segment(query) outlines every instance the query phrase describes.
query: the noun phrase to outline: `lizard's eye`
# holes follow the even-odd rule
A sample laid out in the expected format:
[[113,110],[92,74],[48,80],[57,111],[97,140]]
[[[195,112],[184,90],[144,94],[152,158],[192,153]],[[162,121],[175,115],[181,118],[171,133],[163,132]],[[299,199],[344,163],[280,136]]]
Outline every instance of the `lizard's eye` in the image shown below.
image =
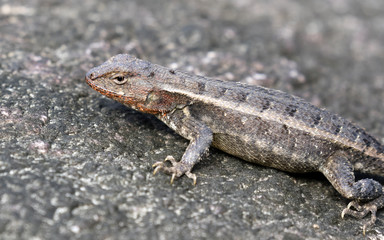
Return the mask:
[[127,82],[128,79],[123,76],[115,76],[117,77],[113,77],[114,84],[115,82],[116,84],[121,85]]

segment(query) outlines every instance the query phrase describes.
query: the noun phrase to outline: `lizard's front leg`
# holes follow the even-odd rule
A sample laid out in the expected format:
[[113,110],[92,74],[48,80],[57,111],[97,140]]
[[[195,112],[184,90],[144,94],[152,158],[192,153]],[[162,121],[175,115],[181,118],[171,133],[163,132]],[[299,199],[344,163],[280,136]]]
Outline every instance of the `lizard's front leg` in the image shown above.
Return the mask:
[[[184,174],[188,177],[192,179],[195,186],[196,182],[196,175],[190,172],[195,164],[199,162],[203,155],[207,152],[210,145],[212,141],[212,131],[203,123],[190,118],[185,120],[184,126],[190,134],[190,143],[187,148],[180,161],[178,163],[172,156],[168,156],[163,162],[157,162],[153,165],[155,174],[161,169],[164,173],[172,175],[171,180],[171,184],[173,183],[174,179],[179,177]],[[165,162],[169,161],[172,166],[166,166]]]
[[[365,234],[366,229],[374,224],[376,220],[376,213],[377,209],[384,208],[384,203],[383,186],[378,182],[372,179],[362,179],[355,182],[355,177],[353,171],[353,167],[346,154],[344,151],[337,151],[327,159],[327,161],[321,166],[320,170],[326,177],[340,194],[347,198],[352,200],[342,212],[342,218],[347,214],[359,218],[364,218],[370,211],[372,219],[363,226],[363,233]],[[353,206],[356,210],[349,209]]]

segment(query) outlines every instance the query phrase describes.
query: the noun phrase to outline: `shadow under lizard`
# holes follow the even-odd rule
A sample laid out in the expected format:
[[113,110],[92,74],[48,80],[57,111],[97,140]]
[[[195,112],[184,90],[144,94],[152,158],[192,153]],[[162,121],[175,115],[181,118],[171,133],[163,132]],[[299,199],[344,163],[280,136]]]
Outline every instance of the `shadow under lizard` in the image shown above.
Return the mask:
[[[172,156],[168,156],[164,162],[157,162],[153,165],[155,174],[160,170],[171,175],[171,182],[184,174],[196,183],[196,175],[190,172],[194,165],[198,163],[211,146],[250,162],[290,172],[304,173],[309,172],[321,172],[341,195],[348,199],[352,200],[342,212],[342,218],[347,214],[361,219],[371,212],[371,219],[363,225],[363,233],[376,222],[376,210],[384,207],[384,189],[380,183],[369,178],[355,181],[354,170],[384,177],[384,146],[362,129],[339,116],[318,108],[299,98],[277,90],[231,82],[222,81],[201,76],[197,76],[166,68],[122,53],[113,57],[101,65],[90,70],[86,75],[85,81],[94,89],[102,94],[136,110],[154,115],[179,134],[191,141],[180,161],[176,161]],[[172,166],[165,166],[166,161],[170,162]]]

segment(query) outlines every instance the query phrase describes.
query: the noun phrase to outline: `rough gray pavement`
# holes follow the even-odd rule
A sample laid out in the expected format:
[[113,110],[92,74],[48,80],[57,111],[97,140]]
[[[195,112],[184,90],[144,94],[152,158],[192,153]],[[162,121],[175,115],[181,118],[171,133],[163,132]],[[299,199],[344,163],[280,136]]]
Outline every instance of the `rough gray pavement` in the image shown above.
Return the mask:
[[[88,87],[84,81],[85,71],[118,53],[129,53],[159,64],[230,81],[240,81],[280,89],[302,97],[316,105],[337,113],[362,126],[383,142],[384,134],[384,2],[371,0],[365,1],[283,1],[222,0],[176,1],[154,0],[118,1],[0,0],[0,239],[362,239],[361,227],[368,219],[341,218],[340,213],[349,201],[340,196],[321,174],[295,175],[251,164],[214,149],[193,171],[199,179],[195,188],[187,178],[180,178],[171,186],[167,175],[152,176],[152,164],[170,155],[180,157],[188,143],[153,117],[136,112],[102,96]],[[366,234],[369,239],[384,239],[384,212],[379,210],[377,224]]]

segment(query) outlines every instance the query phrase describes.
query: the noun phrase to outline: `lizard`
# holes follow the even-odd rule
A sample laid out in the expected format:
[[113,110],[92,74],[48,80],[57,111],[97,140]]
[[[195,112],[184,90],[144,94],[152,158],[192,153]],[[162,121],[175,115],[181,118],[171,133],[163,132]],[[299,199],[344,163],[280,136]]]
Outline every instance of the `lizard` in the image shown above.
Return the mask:
[[351,201],[341,213],[342,219],[346,214],[360,219],[371,213],[371,219],[363,225],[363,233],[375,224],[377,210],[384,207],[384,188],[378,181],[368,178],[355,180],[355,171],[384,177],[384,146],[364,130],[339,116],[317,107],[296,96],[277,90],[234,82],[230,82],[191,74],[154,64],[127,54],[118,54],[99,66],[93,68],[86,74],[85,81],[94,90],[135,110],[154,115],[177,133],[190,141],[180,161],[176,161],[172,156],[167,156],[164,161],[153,163],[154,175],[159,171],[171,175],[171,182],[184,175],[192,179],[195,186],[197,176],[190,171],[201,160],[211,146],[247,161],[289,172],[300,173],[321,172],[341,195]]

